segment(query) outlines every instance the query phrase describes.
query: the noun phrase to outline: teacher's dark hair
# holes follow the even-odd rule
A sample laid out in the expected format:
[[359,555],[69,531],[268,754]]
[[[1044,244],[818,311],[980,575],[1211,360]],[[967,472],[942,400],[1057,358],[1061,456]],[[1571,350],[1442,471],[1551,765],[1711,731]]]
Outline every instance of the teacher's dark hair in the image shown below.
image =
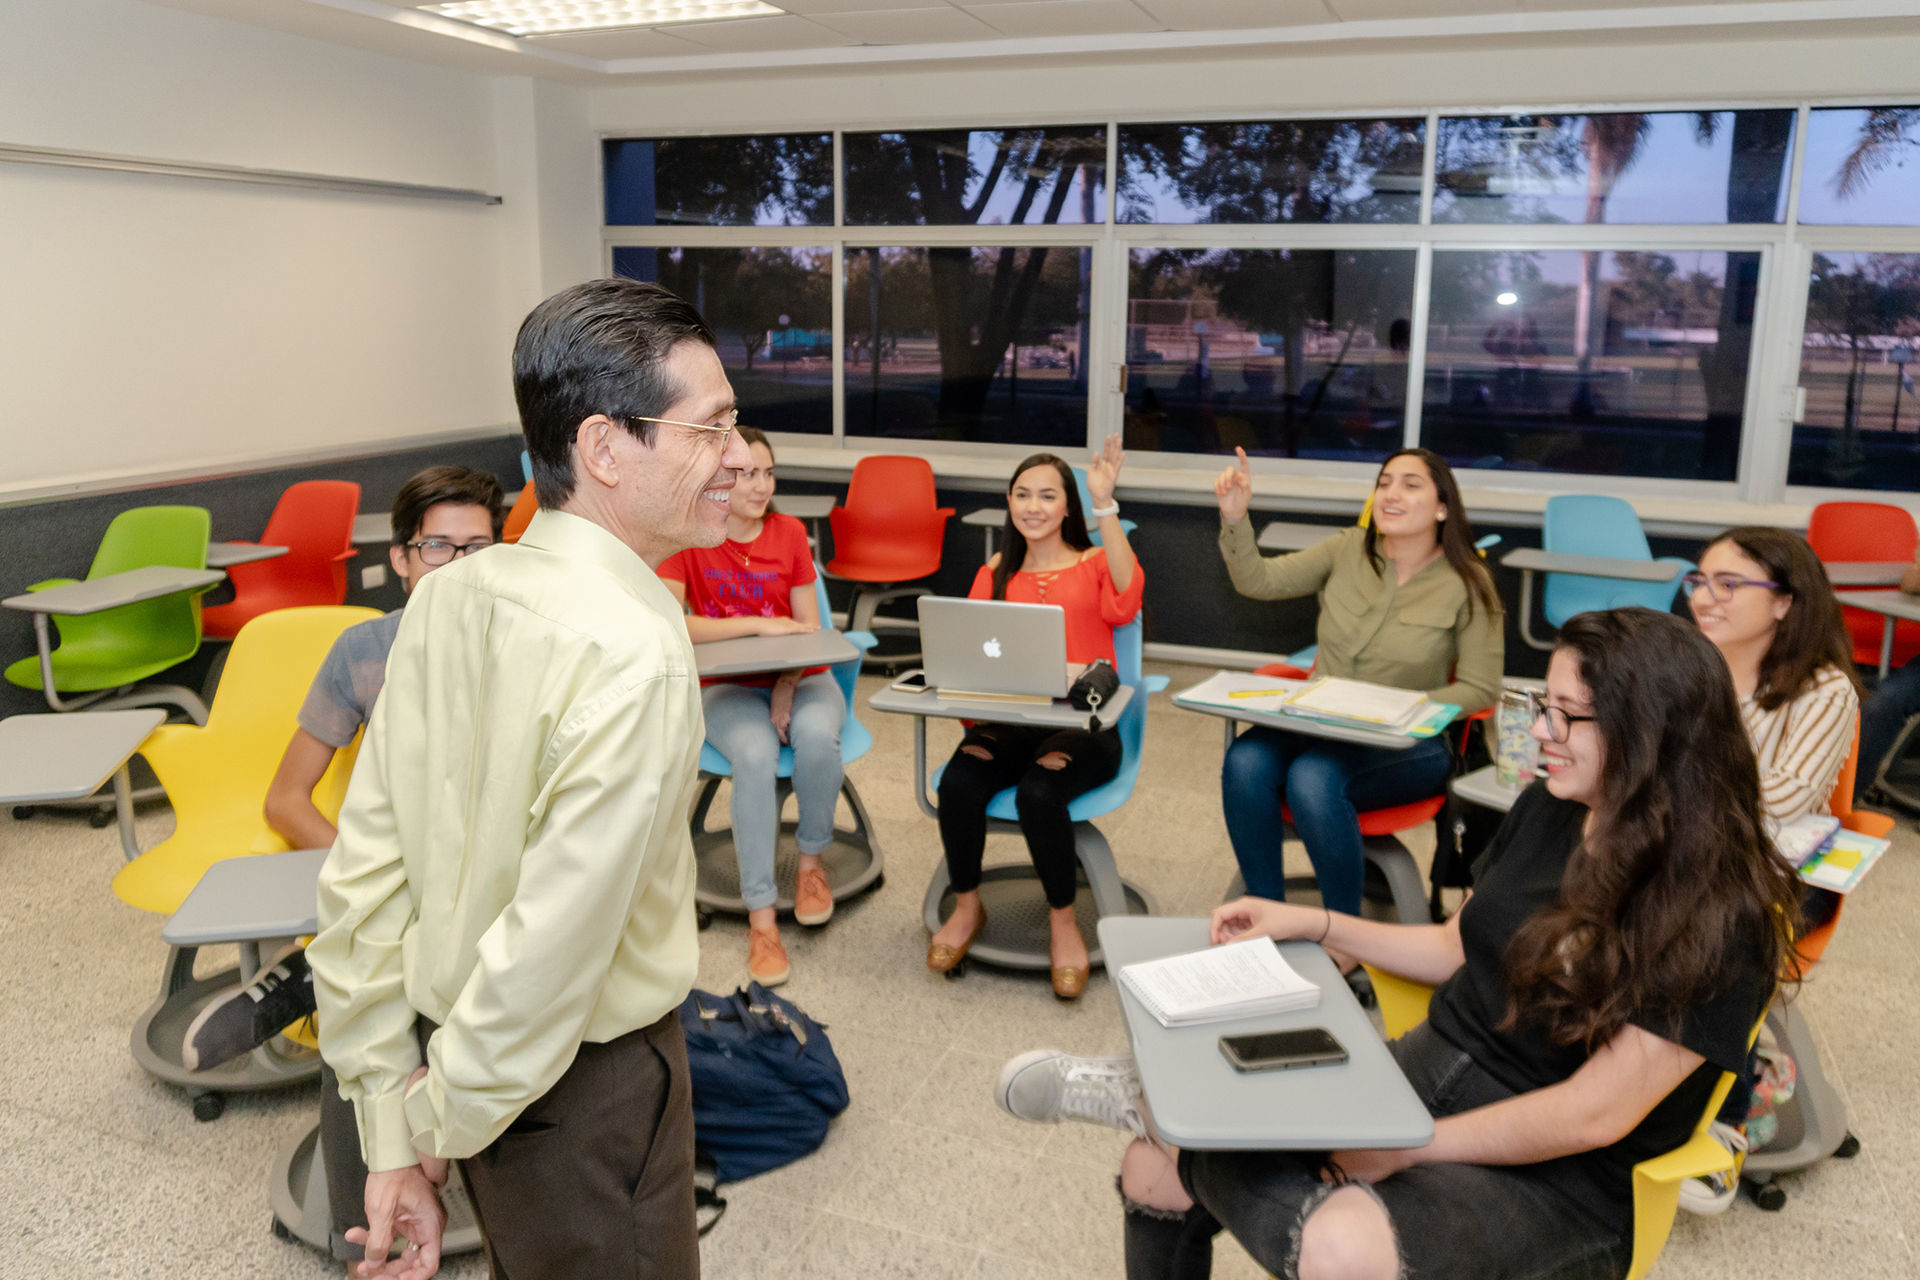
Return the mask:
[[[1500,615],[1502,607],[1490,575],[1474,544],[1474,538],[1457,483],[1449,465],[1439,454],[1425,448],[1411,447],[1398,450],[1383,461],[1375,481],[1376,490],[1387,465],[1401,457],[1412,456],[1423,464],[1435,488],[1437,499],[1447,512],[1439,527],[1439,545],[1449,565],[1466,585],[1470,610],[1476,605],[1488,614]],[[1377,575],[1383,572],[1383,559],[1377,549],[1376,524],[1370,520],[1366,528],[1364,545],[1368,560]]]
[[1731,975],[1759,969],[1768,981],[1797,975],[1792,943],[1799,921],[1799,881],[1763,828],[1758,769],[1724,659],[1692,624],[1669,613],[1630,608],[1576,615],[1561,628],[1557,650],[1572,655],[1589,694],[1605,755],[1590,831],[1566,862],[1559,902],[1524,921],[1504,955],[1510,1000],[1504,1027],[1525,1021],[1546,1027],[1554,1042],[1596,1051],[1629,1022],[1676,1040],[1688,1010],[1724,988]]
[[656,426],[637,418],[660,416],[682,393],[663,368],[670,350],[689,339],[717,346],[714,334],[693,306],[659,285],[620,278],[587,281],[557,293],[534,308],[520,327],[513,355],[514,392],[531,461],[537,500],[542,509],[559,507],[571,496],[575,482],[570,451],[580,422],[599,413],[614,419],[649,446]]
[[[1008,483],[1007,492],[1010,496],[1020,476],[1030,469],[1041,466],[1051,466],[1057,474],[1065,493],[1067,508],[1059,533],[1064,543],[1078,551],[1088,550],[1092,545],[1087,529],[1075,478],[1069,464],[1050,452],[1032,455],[1018,463]],[[992,599],[1004,600],[1007,585],[1024,563],[1028,543],[1019,530],[1009,507],[1003,528],[999,560],[992,573]]]
[[1729,529],[1710,544],[1729,543],[1764,569],[1766,578],[1779,584],[1778,592],[1792,601],[1761,661],[1754,699],[1762,710],[1773,711],[1798,697],[1825,666],[1835,667],[1851,681],[1857,695],[1865,696],[1853,663],[1853,642],[1821,560],[1803,538],[1781,528],[1752,526]]

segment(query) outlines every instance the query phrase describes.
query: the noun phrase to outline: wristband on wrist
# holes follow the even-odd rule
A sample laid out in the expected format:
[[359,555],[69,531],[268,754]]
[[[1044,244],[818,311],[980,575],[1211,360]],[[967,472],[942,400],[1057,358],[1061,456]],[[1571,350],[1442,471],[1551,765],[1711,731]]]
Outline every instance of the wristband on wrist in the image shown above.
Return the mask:
[[1090,508],[1088,514],[1097,519],[1118,514],[1120,508],[1117,501],[1110,501],[1108,505],[1102,507],[1098,506]]

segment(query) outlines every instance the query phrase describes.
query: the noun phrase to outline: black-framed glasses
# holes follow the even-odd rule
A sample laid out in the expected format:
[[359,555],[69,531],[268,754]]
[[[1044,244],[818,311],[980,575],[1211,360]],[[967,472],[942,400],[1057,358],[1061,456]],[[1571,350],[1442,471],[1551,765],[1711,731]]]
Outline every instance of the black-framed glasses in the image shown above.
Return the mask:
[[1720,602],[1730,601],[1739,589],[1746,587],[1761,587],[1776,591],[1782,589],[1781,584],[1770,580],[1750,579],[1731,574],[1718,574],[1710,575],[1696,571],[1683,575],[1680,582],[1690,597],[1704,586],[1713,600]]
[[405,546],[417,552],[422,562],[429,567],[444,566],[456,558],[494,545],[491,540],[476,541],[462,544],[436,539],[424,539],[407,542]]
[[1547,703],[1543,694],[1539,691],[1529,690],[1527,696],[1529,713],[1532,720],[1546,719],[1551,740],[1563,744],[1569,740],[1573,724],[1585,722],[1596,722],[1598,717],[1591,715],[1577,715]]

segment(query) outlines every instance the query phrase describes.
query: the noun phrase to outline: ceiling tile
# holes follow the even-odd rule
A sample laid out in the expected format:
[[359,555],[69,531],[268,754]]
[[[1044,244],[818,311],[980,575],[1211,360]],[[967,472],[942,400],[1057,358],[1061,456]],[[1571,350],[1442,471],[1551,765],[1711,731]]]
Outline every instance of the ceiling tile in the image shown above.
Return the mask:
[[1331,14],[1322,0],[1135,0],[1138,6],[1173,30],[1204,30],[1271,27],[1332,22]]
[[791,14],[807,16],[840,13],[927,9],[946,9],[952,7],[948,0],[766,0]]
[[709,49],[658,30],[648,29],[623,29],[584,32],[527,38],[529,43],[580,56],[601,59],[643,58],[707,53]]
[[[1341,21],[1355,21],[1450,17],[1497,13],[1511,13],[1518,7],[1517,0],[1324,0]],[[1591,7],[1595,0],[1582,0]]]
[[999,32],[1009,37],[1037,37],[1151,32],[1164,29],[1164,24],[1150,17],[1130,0],[1039,0],[1035,2],[996,3],[981,5],[968,4],[969,11]]
[[792,16],[740,19],[714,22],[676,24],[672,29],[674,36],[712,50],[728,52],[758,52],[843,46],[851,43],[849,38],[804,18]]
[[995,39],[998,32],[956,8],[821,14],[816,21],[861,43],[884,45],[896,45]]

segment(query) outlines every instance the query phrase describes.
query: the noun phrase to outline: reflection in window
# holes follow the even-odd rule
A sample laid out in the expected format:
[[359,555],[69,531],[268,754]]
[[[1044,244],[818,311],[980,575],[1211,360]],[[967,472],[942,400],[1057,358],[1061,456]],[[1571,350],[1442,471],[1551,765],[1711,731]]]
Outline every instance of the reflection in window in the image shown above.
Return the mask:
[[1077,125],[1000,130],[945,129],[895,133],[845,133],[842,142],[845,171],[845,221],[850,225],[989,225],[1098,223],[1104,220],[1106,133],[1104,126]]
[[1920,396],[1915,396],[1916,346],[1920,346],[1920,254],[1833,253],[1815,255],[1809,288],[1800,375],[1806,409],[1793,431],[1788,480],[1793,484],[1913,491],[1920,488]]
[[1136,249],[1132,252],[1128,301],[1125,444],[1136,449],[1208,453],[1244,448],[1249,454],[1354,460],[1380,460],[1402,443],[1407,385],[1407,354],[1416,254],[1409,250]]
[[1084,446],[1087,420],[1087,291],[1092,251],[1074,245],[1028,248],[961,246],[848,249],[845,255],[845,434],[981,442],[1011,442],[1063,449]]
[[1750,352],[1759,254],[1715,251],[1614,252],[1434,252],[1422,424],[1422,440],[1458,466],[1731,481],[1736,467]]
[[661,284],[692,303],[716,332],[719,353],[738,400],[740,421],[763,430],[830,434],[832,429],[831,251],[824,247],[737,248],[662,248],[621,246],[613,249],[614,274]]
[[1899,108],[1821,108],[1811,111],[1798,219],[1804,224],[1907,226],[1920,225],[1920,107]]
[[1130,223],[1417,223],[1419,214],[1425,121],[1418,119],[1316,120],[1190,124],[1136,124],[1119,126],[1119,221]]
[[1615,113],[1594,115],[1442,118],[1439,128],[1433,221],[1462,223],[1689,224],[1776,223],[1785,217],[1794,111],[1787,109],[1708,112]]
[[608,225],[700,225],[731,226],[824,225],[833,223],[831,134],[817,134],[692,137],[651,140],[611,139],[603,142],[606,218]]

